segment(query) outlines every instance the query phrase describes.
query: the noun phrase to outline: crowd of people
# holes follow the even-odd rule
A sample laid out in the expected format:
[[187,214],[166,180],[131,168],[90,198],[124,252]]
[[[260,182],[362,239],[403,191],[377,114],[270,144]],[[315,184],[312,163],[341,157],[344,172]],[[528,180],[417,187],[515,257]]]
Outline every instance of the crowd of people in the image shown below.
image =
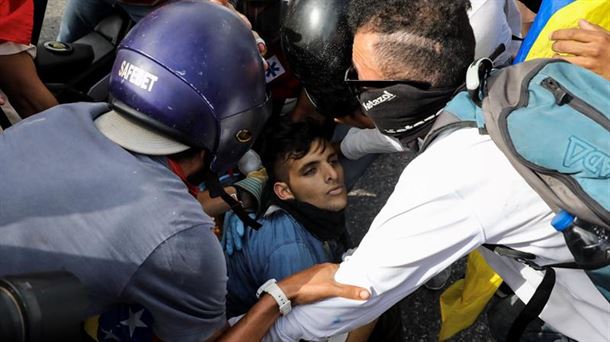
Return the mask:
[[[404,341],[400,301],[428,282],[445,282],[450,265],[476,249],[514,292],[491,333],[497,340],[610,341],[610,250],[594,267],[581,261],[578,250],[556,222],[564,208],[578,217],[567,223],[600,235],[595,248],[607,247],[610,221],[610,31],[579,17],[572,26],[544,32],[554,58],[515,63],[541,2],[504,0],[118,0],[68,0],[57,40],[69,45],[88,33],[107,15],[121,10],[134,24],[117,48],[105,102],[59,103],[36,74],[35,1],[11,0],[0,5],[0,109],[12,106],[19,117],[0,134],[0,276],[65,270],[77,277],[88,292],[84,341]],[[559,177],[583,173],[576,195],[554,190],[559,205],[537,186],[496,140],[487,113],[497,107],[524,110],[545,99],[534,110],[567,116],[582,112],[596,123],[585,142],[572,135]],[[354,244],[346,228],[347,193],[356,176],[350,164],[370,154],[409,152],[419,155],[404,168],[394,190],[359,244]],[[505,126],[517,139],[529,133],[511,123]],[[532,102],[511,99],[530,94]],[[582,159],[582,170],[569,169]]]

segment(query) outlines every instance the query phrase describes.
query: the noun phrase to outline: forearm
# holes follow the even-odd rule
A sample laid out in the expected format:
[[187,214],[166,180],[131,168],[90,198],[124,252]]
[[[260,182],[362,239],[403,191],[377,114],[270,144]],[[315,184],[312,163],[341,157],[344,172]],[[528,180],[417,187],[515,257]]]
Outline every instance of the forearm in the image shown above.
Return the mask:
[[364,129],[352,128],[345,137],[341,143],[340,150],[345,157],[352,160],[356,160],[368,154],[377,153],[388,153],[401,152],[405,150],[402,146],[399,141],[394,138],[383,135],[378,129]]
[[261,298],[248,312],[239,322],[226,331],[217,341],[222,342],[229,342],[234,341],[238,342],[245,341],[260,341],[271,327],[280,315],[278,306],[275,300],[270,295],[266,294],[261,297]]
[[354,330],[350,332],[346,341],[347,342],[364,342],[369,340],[369,338],[376,326],[378,319],[377,319],[372,322]]
[[32,57],[26,51],[15,54],[0,56],[0,86],[6,94],[11,103],[20,116],[24,118],[47,109],[59,103],[38,77]]

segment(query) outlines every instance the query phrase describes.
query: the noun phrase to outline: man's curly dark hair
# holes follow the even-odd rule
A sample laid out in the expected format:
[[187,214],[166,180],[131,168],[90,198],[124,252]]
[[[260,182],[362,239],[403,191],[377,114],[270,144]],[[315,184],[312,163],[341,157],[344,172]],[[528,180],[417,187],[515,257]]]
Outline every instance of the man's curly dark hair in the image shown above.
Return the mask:
[[286,162],[290,160],[299,160],[309,153],[315,140],[319,140],[321,144],[319,147],[324,151],[330,139],[325,130],[321,125],[311,119],[300,122],[293,122],[289,116],[284,116],[279,118],[267,127],[264,135],[265,139],[261,149],[261,156],[263,164],[268,172],[269,178],[268,184],[272,185],[275,181],[286,181],[288,172]]
[[463,83],[465,76],[465,71],[474,58],[475,40],[467,14],[470,4],[469,0],[351,0],[348,14],[350,26],[354,34],[358,32],[379,34],[379,40],[375,46],[380,69],[387,79],[409,79],[428,82],[437,87],[454,86]]

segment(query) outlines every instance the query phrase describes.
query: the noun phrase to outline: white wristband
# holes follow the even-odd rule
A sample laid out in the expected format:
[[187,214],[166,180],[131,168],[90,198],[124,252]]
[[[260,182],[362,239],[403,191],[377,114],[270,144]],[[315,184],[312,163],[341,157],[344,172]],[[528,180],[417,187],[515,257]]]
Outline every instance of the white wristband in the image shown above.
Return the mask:
[[282,290],[277,284],[276,279],[270,279],[262,285],[257,291],[256,295],[258,299],[262,293],[265,292],[269,294],[274,298],[278,305],[281,314],[284,315],[288,314],[291,310],[291,302]]

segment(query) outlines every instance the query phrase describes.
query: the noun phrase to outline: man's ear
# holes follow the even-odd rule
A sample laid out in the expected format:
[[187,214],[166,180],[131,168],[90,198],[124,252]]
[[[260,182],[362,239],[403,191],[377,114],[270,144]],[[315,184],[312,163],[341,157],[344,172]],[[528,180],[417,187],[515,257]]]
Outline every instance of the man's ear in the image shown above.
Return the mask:
[[275,182],[273,186],[273,190],[277,197],[281,200],[288,200],[293,199],[295,198],[288,184],[284,182]]

